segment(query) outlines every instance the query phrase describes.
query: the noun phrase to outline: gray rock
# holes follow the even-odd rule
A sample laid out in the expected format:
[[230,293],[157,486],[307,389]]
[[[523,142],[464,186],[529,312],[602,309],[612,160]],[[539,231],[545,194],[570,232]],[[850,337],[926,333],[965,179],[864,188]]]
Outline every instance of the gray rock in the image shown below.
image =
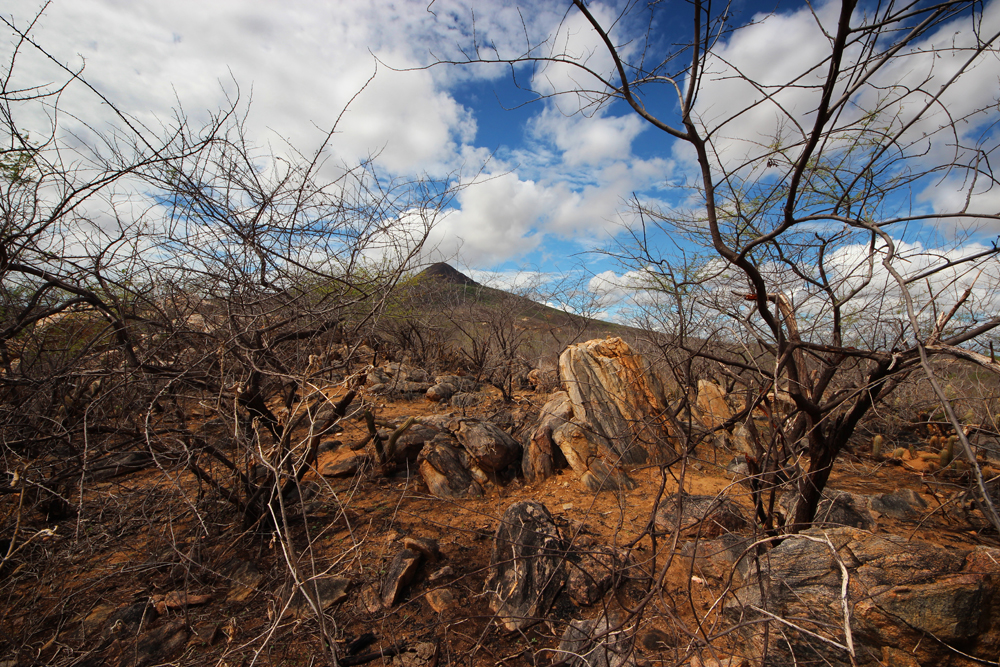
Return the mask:
[[292,582],[282,587],[278,592],[277,597],[282,610],[281,618],[292,617],[298,619],[310,618],[315,616],[314,604],[321,612],[333,605],[344,601],[352,582],[348,579],[339,577],[320,577],[303,583],[301,587],[296,585]]
[[492,423],[476,420],[462,420],[460,426],[455,435],[478,467],[485,471],[498,473],[504,470],[514,463],[520,460],[522,448],[512,437]]
[[436,436],[440,434],[440,430],[431,426],[417,423],[413,425],[397,438],[395,445],[395,451],[394,456],[397,461],[415,461],[426,443],[432,441]]
[[[844,526],[870,530],[875,529],[876,521],[869,508],[870,501],[867,496],[831,489],[824,490],[816,512],[813,525]],[[793,517],[798,498],[797,492],[793,488],[781,496],[779,504],[785,514],[786,518]]]
[[495,535],[489,571],[484,590],[488,598],[490,607],[504,626],[511,631],[523,629],[542,620],[564,584],[566,573],[563,565],[566,558],[566,546],[550,514],[543,505],[529,501],[521,501],[513,505],[505,512]]
[[619,628],[620,620],[616,617],[602,616],[596,619],[572,621],[562,636],[553,665],[565,665],[569,667],[628,667],[636,664],[633,646],[633,638],[627,628]]
[[427,399],[433,402],[447,402],[456,393],[456,389],[453,385],[446,383],[441,383],[433,385],[425,394]]
[[679,494],[674,494],[661,502],[656,511],[654,519],[657,530],[672,533],[679,530],[682,534],[709,539],[731,532],[738,532],[749,528],[750,524],[741,507],[728,498],[716,496]]
[[[992,660],[1000,641],[1000,608],[992,602],[1000,591],[1000,549],[984,555],[917,542],[890,535],[875,535],[853,528],[815,528],[785,540],[766,555],[763,576],[758,579],[753,568],[726,611],[754,652],[763,652],[764,625],[748,621],[769,619],[758,612],[764,604],[769,613],[795,622],[798,627],[844,645],[841,562],[849,574],[848,603],[857,665],[881,665],[882,656],[895,651],[908,652],[918,664],[945,664],[954,655],[948,645],[978,658]],[[832,665],[851,665],[851,659],[846,651],[790,626],[781,627],[781,639],[770,641],[771,664],[789,664],[793,651],[799,664],[820,660]]]
[[621,560],[611,547],[595,547],[591,549],[578,551],[576,556],[568,563],[569,575],[567,579],[566,590],[572,601],[579,606],[590,606],[598,603],[614,585],[622,570]]
[[179,655],[187,643],[190,634],[185,621],[180,619],[161,626],[142,635],[136,643],[134,658],[131,664],[137,667],[144,667],[155,664],[165,664],[170,662]]
[[475,406],[482,400],[482,396],[478,393],[468,392],[460,392],[451,397],[450,404],[452,407],[461,408],[467,408]]
[[871,497],[870,504],[872,510],[881,514],[900,519],[912,519],[918,517],[927,506],[926,502],[915,492],[910,489],[902,489],[891,493],[878,495]]
[[608,464],[604,457],[612,454],[610,445],[603,436],[588,430],[574,422],[567,422],[553,429],[552,439],[564,456],[569,465],[579,476],[584,485],[590,490],[595,492],[613,490],[624,488],[634,488],[635,484],[627,475],[613,464]]

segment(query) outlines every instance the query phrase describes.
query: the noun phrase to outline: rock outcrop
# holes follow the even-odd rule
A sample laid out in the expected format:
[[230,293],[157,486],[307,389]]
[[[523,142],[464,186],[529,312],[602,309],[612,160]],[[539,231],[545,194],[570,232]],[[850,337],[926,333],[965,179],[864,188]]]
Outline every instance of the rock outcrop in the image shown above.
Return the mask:
[[663,385],[644,358],[635,352],[620,338],[610,338],[573,345],[564,350],[559,359],[560,376],[573,405],[573,420],[585,433],[594,435],[595,444],[602,449],[606,461],[609,465],[654,463],[668,461],[675,455],[669,436],[670,428],[664,417],[668,407]]

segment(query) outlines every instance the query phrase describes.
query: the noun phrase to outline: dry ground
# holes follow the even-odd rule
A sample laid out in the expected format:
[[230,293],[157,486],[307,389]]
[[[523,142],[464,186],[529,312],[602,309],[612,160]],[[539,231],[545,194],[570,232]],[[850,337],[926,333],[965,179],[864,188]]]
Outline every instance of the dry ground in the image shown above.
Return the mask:
[[[145,627],[154,629],[179,620],[192,631],[170,663],[185,665],[309,665],[329,662],[322,636],[332,637],[339,656],[348,655],[351,641],[372,632],[375,640],[356,654],[430,642],[439,645],[439,665],[512,665],[549,664],[559,637],[570,619],[596,616],[598,608],[581,609],[566,601],[558,601],[551,620],[522,633],[506,633],[494,621],[483,592],[493,535],[503,511],[516,501],[531,499],[545,504],[568,536],[583,543],[631,547],[630,578],[605,604],[614,609],[629,608],[647,598],[643,613],[635,619],[642,633],[676,615],[696,637],[695,613],[701,614],[713,597],[693,582],[690,571],[674,566],[661,589],[647,599],[648,575],[663,563],[670,550],[669,536],[660,536],[655,545],[648,534],[651,511],[658,494],[676,491],[679,466],[665,472],[656,467],[633,472],[638,487],[626,492],[589,494],[568,470],[544,482],[529,486],[521,478],[493,487],[480,499],[448,500],[429,496],[419,477],[403,471],[388,479],[374,468],[352,479],[325,479],[313,474],[305,482],[317,495],[288,509],[293,516],[282,539],[242,531],[232,509],[185,473],[169,468],[153,469],[89,487],[82,498],[73,499],[80,513],[53,526],[36,512],[22,518],[22,532],[52,528],[53,536],[40,535],[21,549],[0,580],[0,665],[130,664],[136,661],[134,637],[108,625],[113,613],[125,606],[178,591],[208,597],[204,604],[169,609]],[[933,510],[922,522],[896,522],[880,517],[878,530],[941,544],[966,544],[988,540],[946,508],[963,481],[854,457],[840,461],[829,486],[872,495],[908,487],[921,494]],[[322,626],[314,615],[281,618],[276,593],[289,579],[290,563],[304,579],[321,574],[350,578],[347,599],[327,609]],[[375,608],[369,599],[407,536],[437,539],[444,557],[439,563],[424,562],[404,601],[387,611]],[[732,453],[706,449],[683,470],[685,491],[700,494],[726,493],[749,508],[748,492],[724,473]],[[378,398],[380,417],[395,419],[441,413],[447,410],[422,398],[413,401]],[[427,593],[448,586],[455,594],[455,604],[439,614],[429,606]],[[364,422],[349,419],[337,438],[348,444],[364,437]],[[683,654],[643,648],[641,659],[670,665]],[[504,407],[493,396],[473,411],[484,417]],[[19,511],[17,494],[0,499],[0,510],[9,516]],[[446,565],[454,572],[433,584],[427,578]],[[526,393],[521,404],[541,405],[545,397]],[[238,569],[249,561],[260,574],[249,578]],[[379,658],[369,664],[392,664],[391,658]]]

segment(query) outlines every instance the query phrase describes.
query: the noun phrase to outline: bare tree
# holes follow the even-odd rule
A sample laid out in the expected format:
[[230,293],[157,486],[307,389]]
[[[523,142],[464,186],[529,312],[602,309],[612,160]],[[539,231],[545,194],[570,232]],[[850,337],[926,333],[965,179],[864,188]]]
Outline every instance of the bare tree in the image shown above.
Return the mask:
[[[349,364],[363,337],[376,326],[398,281],[416,256],[449,191],[420,181],[388,182],[381,178],[370,161],[348,166],[331,158],[334,126],[316,149],[304,154],[287,145],[280,155],[260,149],[246,135],[246,107],[237,99],[198,127],[180,111],[156,133],[133,120],[87,83],[82,73],[61,65],[67,84],[89,91],[114,116],[115,129],[104,135],[85,125],[62,126],[61,88],[25,85],[17,67],[22,48],[54,61],[25,28],[5,23],[19,45],[0,82],[0,142],[0,286],[0,436],[7,470],[19,471],[17,492],[27,483],[43,490],[64,513],[81,504],[88,481],[157,466],[173,480],[182,470],[235,508],[244,526],[281,526],[283,503],[315,461],[320,440],[332,431],[354,397]],[[52,118],[47,134],[22,127],[22,121]]]
[[[931,355],[958,357],[994,370],[998,367],[975,346],[1000,324],[995,308],[998,285],[996,241],[982,241],[982,233],[1000,218],[988,197],[997,184],[989,163],[997,148],[995,96],[970,98],[966,82],[994,63],[1000,36],[978,3],[952,1],[864,8],[850,0],[806,13],[820,49],[799,64],[792,53],[782,67],[748,67],[730,58],[725,46],[754,24],[741,28],[729,5],[692,2],[687,39],[668,45],[650,28],[638,42],[628,39],[636,27],[676,21],[673,7],[629,2],[616,17],[602,20],[587,2],[575,0],[555,35],[515,56],[499,56],[519,73],[527,65],[537,77],[568,72],[572,85],[549,94],[572,96],[572,107],[586,114],[620,101],[657,130],[676,140],[692,164],[687,204],[671,207],[635,201],[631,242],[613,251],[632,272],[627,286],[644,296],[663,322],[683,324],[673,344],[693,355],[714,362],[745,392],[748,410],[766,403],[774,428],[756,448],[755,472],[776,471],[804,457],[805,469],[797,480],[798,503],[784,530],[795,533],[810,524],[833,466],[865,416],[914,370],[932,374]],[[602,48],[574,52],[565,44],[579,17]],[[956,239],[935,250],[930,229],[959,229]],[[950,188],[955,196],[921,206],[933,188]],[[764,117],[770,130],[763,137],[748,119]],[[684,317],[695,307],[711,313],[698,322]],[[469,60],[496,62],[496,55],[480,58],[478,50]],[[980,477],[981,500],[990,505]]]

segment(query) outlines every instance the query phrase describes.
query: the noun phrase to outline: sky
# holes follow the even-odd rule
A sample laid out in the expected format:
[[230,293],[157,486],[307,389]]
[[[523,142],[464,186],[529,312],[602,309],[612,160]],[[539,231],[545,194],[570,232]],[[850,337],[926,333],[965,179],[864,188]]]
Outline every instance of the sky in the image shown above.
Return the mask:
[[[478,44],[485,60],[522,54],[527,43],[572,54],[599,71],[611,71],[611,62],[598,37],[566,1],[534,0],[521,6],[509,0],[341,0],[336,2],[252,0],[54,0],[49,3],[21,0],[1,13],[21,29],[38,15],[31,36],[55,58],[73,68],[82,67],[86,81],[126,113],[152,128],[171,118],[178,106],[195,124],[236,96],[250,102],[247,126],[251,140],[280,154],[289,145],[308,153],[340,119],[329,149],[337,162],[352,163],[375,155],[378,171],[392,178],[426,177],[464,186],[431,233],[429,260],[442,259],[475,276],[497,275],[509,285],[514,277],[584,271],[591,288],[612,292],[626,269],[593,250],[613,246],[631,220],[628,203],[637,197],[676,206],[692,204],[684,185],[697,176],[690,152],[620,104],[590,106],[578,96],[550,95],[594,83],[568,68],[478,64],[433,66],[437,61],[465,61]],[[835,3],[801,4],[740,0],[731,5],[733,26],[749,26],[718,39],[712,77],[698,104],[705,119],[722,119],[756,93],[727,75],[738,70],[776,81],[796,76],[805,62],[823,58],[824,40],[819,26],[837,15]],[[773,108],[762,104],[730,122],[716,144],[721,156],[745,158],[783,127]],[[999,64],[996,58],[970,72],[950,100],[960,114],[997,98]],[[961,183],[945,179],[914,192],[916,207],[935,211],[962,199]],[[674,2],[652,27],[657,40],[681,39],[688,22],[689,3]],[[67,91],[60,103],[81,118],[101,118],[101,101],[78,86]],[[60,79],[50,62],[24,52],[18,73],[38,85]],[[646,25],[623,20],[613,32],[626,54],[636,55]],[[927,39],[928,44],[960,44],[973,38],[968,28],[949,24]],[[975,194],[973,209],[1000,212],[1000,193],[987,189]],[[607,26],[616,23],[616,3],[590,2],[591,11]],[[983,11],[984,33],[1000,24],[1000,0],[992,0]],[[794,114],[805,114],[811,100],[791,90],[782,102]],[[919,67],[889,73],[899,83],[926,76]],[[647,100],[669,115],[677,105],[666,93]],[[974,117],[969,130],[981,132],[998,116]],[[947,75],[950,63],[939,55],[931,79]],[[7,63],[14,41],[5,39],[0,52]]]

